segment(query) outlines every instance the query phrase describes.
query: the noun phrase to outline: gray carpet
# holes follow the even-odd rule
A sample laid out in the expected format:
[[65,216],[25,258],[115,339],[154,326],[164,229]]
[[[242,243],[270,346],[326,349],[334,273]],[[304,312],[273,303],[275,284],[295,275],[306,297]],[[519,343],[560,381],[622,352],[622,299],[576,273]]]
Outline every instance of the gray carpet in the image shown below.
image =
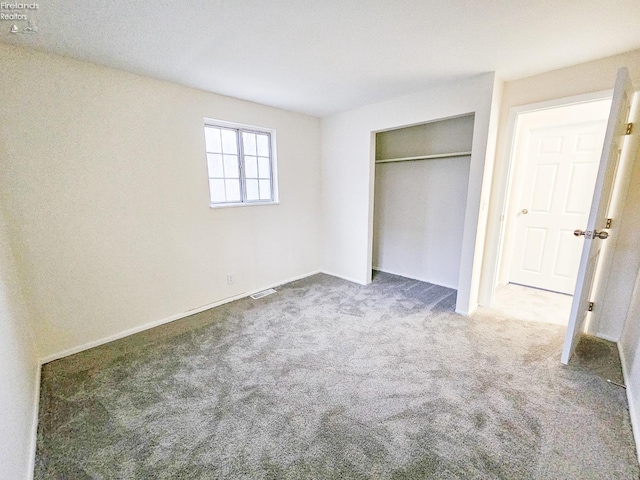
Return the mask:
[[35,479],[629,479],[638,479],[639,473],[624,390],[605,382],[606,378],[622,382],[615,344],[584,337],[572,365],[564,368],[558,361],[565,329],[558,326],[498,318],[482,312],[470,319],[454,314],[455,290],[379,273],[371,285],[364,287],[325,275],[317,275],[279,287],[277,294],[258,300],[244,299],[43,366]]

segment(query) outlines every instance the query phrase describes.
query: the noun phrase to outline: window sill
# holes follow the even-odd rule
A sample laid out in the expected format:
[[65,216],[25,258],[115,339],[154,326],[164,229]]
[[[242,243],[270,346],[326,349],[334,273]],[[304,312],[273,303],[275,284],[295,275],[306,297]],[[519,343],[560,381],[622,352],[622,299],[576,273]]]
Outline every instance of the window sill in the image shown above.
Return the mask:
[[245,202],[235,203],[213,204],[210,203],[210,208],[213,209],[234,208],[239,207],[250,207],[261,206],[278,205],[281,203],[278,201],[271,201],[267,202]]

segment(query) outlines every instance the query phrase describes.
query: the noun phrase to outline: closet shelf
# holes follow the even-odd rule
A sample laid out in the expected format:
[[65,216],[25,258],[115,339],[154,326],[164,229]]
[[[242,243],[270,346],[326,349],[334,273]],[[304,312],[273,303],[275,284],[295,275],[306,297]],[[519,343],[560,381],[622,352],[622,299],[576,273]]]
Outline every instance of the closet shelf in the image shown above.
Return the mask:
[[472,151],[464,151],[462,152],[456,152],[437,154],[406,157],[393,158],[376,160],[375,163],[389,163],[396,162],[413,161],[435,159],[447,158],[465,156],[470,156]]

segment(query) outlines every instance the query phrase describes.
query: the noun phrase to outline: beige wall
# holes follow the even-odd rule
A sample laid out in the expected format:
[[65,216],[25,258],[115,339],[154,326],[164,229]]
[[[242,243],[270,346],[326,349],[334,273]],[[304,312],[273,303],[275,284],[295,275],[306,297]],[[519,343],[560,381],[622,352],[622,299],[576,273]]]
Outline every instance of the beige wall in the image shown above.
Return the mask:
[[[6,207],[9,232],[29,304],[33,307],[38,354],[45,358],[98,342],[236,295],[271,286],[319,270],[320,185],[319,144],[320,133],[318,119],[47,54],[0,45],[0,66],[6,86],[0,118],[0,199]],[[203,132],[204,117],[276,129],[277,133],[280,205],[209,209],[207,174]],[[227,285],[226,273],[234,274],[235,284]]]
[[38,364],[30,330],[30,318],[18,279],[14,260],[9,244],[4,217],[0,211],[0,392],[0,477],[8,479],[21,479],[28,478],[32,464],[35,419],[37,402],[36,397]]

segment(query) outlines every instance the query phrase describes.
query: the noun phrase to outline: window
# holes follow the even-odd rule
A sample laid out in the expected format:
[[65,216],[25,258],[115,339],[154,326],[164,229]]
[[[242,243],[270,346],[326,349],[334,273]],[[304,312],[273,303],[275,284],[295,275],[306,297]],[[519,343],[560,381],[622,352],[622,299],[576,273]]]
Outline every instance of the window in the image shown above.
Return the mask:
[[273,203],[277,202],[273,147],[275,132],[269,130],[215,121],[205,121],[205,138],[211,206],[223,206],[233,204],[246,204]]

